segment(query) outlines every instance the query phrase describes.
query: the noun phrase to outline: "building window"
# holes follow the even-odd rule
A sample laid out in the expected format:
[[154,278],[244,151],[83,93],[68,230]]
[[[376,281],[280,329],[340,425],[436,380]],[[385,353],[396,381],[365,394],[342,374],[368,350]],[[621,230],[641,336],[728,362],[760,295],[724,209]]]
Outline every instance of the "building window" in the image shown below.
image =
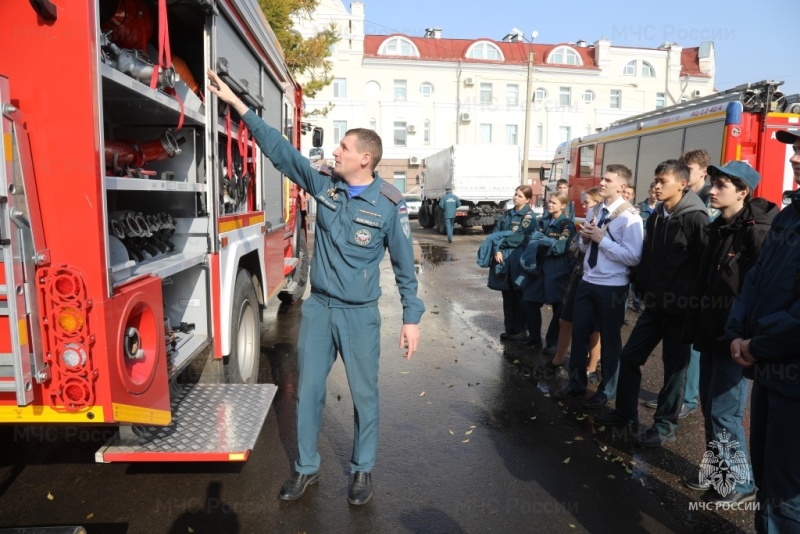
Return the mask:
[[480,143],[487,144],[492,142],[492,124],[480,124],[479,130],[480,132]]
[[591,104],[595,99],[595,93],[591,90],[585,90],[583,94],[583,101],[587,104]]
[[502,53],[498,47],[492,43],[486,42],[481,42],[473,45],[469,48],[466,54],[466,58],[476,59],[499,60],[503,60],[504,58]]
[[423,140],[424,144],[430,144],[430,120],[426,119],[423,124]]
[[377,122],[375,118],[371,118],[369,122],[369,128],[374,131],[378,130],[377,129]]
[[507,106],[519,106],[519,86],[515,84],[507,84],[506,88]]
[[393,183],[394,187],[398,189],[402,193],[406,193],[407,182],[406,171],[394,171],[393,176]]
[[657,93],[656,96],[656,109],[660,109],[665,107],[666,103],[666,94],[664,93]]
[[628,76],[635,76],[636,74],[636,68],[637,62],[636,60],[632,60],[626,64],[624,68],[623,75]]
[[518,126],[515,124],[508,124],[505,129],[506,131],[506,144],[514,145],[518,145]]
[[394,146],[403,147],[407,146],[407,123],[404,121],[394,121]]
[[376,81],[372,80],[365,84],[365,94],[370,97],[377,98],[380,96],[381,88],[380,84]]
[[334,143],[338,144],[344,137],[347,130],[347,121],[333,121],[333,129]]
[[536,127],[536,142],[537,146],[541,146],[540,147],[544,145],[544,130],[543,125],[542,123],[538,123]]
[[493,99],[492,92],[492,83],[480,83],[480,103],[484,104],[488,104],[492,103]]
[[550,55],[547,60],[547,63],[554,64],[560,64],[580,66],[582,62],[579,55],[570,47],[561,46],[555,49]]
[[419,53],[417,49],[411,41],[402,37],[393,37],[383,42],[379,49],[378,55],[401,56],[412,56],[419,57]]
[[569,141],[571,137],[571,128],[568,126],[560,126],[559,129],[559,142],[561,143]]
[[407,80],[394,80],[394,101],[407,101]]
[[343,99],[347,97],[346,84],[346,78],[334,78],[333,83],[333,98]]
[[610,97],[610,108],[615,109],[621,109],[621,90],[611,90]]
[[647,63],[649,62],[642,61],[641,72],[641,76],[646,77],[655,77],[655,71],[651,64]]
[[547,97],[547,93],[546,89],[540,87],[535,90],[535,93],[534,100],[538,102],[543,102],[545,101]]
[[434,88],[432,84],[428,82],[425,82],[420,85],[420,92],[424,97],[428,97],[432,95],[434,91]]
[[560,87],[559,92],[559,106],[571,106],[571,87]]

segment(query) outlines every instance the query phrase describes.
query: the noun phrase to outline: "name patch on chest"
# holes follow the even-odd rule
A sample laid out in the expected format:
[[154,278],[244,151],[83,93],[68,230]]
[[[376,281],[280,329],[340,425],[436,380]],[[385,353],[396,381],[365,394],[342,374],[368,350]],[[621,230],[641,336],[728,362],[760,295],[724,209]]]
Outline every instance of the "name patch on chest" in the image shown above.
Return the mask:
[[371,242],[372,238],[372,233],[368,230],[364,229],[360,229],[355,232],[354,237],[355,243],[360,246],[367,246]]
[[379,228],[382,226],[382,222],[380,221],[371,220],[363,217],[357,216],[353,219],[358,223],[377,228]]

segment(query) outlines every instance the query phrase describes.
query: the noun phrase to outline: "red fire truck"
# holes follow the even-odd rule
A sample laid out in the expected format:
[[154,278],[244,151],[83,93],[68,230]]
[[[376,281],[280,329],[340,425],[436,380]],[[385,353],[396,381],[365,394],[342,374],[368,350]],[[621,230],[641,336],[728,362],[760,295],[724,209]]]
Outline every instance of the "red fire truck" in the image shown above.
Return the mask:
[[[252,108],[299,146],[303,130],[300,86],[291,78],[280,48],[255,0],[8,0],[0,3],[0,96],[4,156],[0,171],[0,260],[0,423],[14,424],[118,425],[118,436],[97,453],[97,461],[244,461],[253,447],[277,387],[258,383],[261,312],[275,298],[291,301],[302,296],[308,275],[305,198],[258,150],[242,123],[234,122],[225,106],[205,97],[205,69],[215,68]],[[185,369],[210,354],[209,365],[219,370],[219,383],[187,383]],[[315,146],[321,146],[321,130],[314,131]]]
[[583,216],[581,193],[598,185],[607,164],[622,163],[633,171],[638,202],[645,199],[657,165],[664,160],[678,158],[683,151],[702,148],[709,152],[714,164],[735,160],[746,161],[761,173],[763,179],[755,192],[756,196],[764,197],[780,205],[784,191],[795,188],[789,161],[791,147],[776,141],[776,130],[800,127],[800,105],[795,98],[787,98],[776,89],[784,82],[763,81],[743,85],[705,97],[617,121],[600,132],[572,140],[569,144],[568,161],[557,157],[552,164],[557,175],[567,164],[571,199],[575,202],[577,215]]

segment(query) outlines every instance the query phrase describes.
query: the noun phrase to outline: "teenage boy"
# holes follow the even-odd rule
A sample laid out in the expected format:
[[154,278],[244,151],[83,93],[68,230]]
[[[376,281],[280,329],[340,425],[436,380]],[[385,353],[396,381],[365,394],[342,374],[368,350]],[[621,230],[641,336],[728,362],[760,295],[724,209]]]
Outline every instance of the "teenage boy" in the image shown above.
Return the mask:
[[678,416],[682,406],[684,380],[689,357],[690,345],[682,341],[684,325],[696,280],[703,251],[707,242],[706,229],[708,218],[704,205],[694,193],[687,190],[690,169],[683,162],[676,160],[667,160],[656,167],[656,196],[660,202],[654,214],[648,217],[641,262],[636,273],[636,283],[641,291],[646,306],[620,356],[620,368],[615,411],[594,417],[597,424],[623,426],[631,423],[638,428],[638,402],[641,379],[641,368],[658,344],[663,341],[662,354],[664,378],[652,427],[638,433],[635,441],[642,446],[655,447],[667,442],[675,441]]
[[732,446],[733,457],[744,460],[733,464],[736,477],[733,484],[723,485],[718,483],[701,467],[699,474],[686,480],[686,485],[692,489],[708,491],[707,500],[712,502],[735,503],[755,500],[755,490],[747,450],[747,437],[744,432],[743,417],[749,385],[743,369],[730,358],[730,339],[724,339],[724,326],[734,300],[738,294],[746,274],[755,263],[774,217],[779,212],[776,205],[762,198],[752,199],[752,194],[761,178],[758,172],[745,162],[733,161],[723,166],[708,166],[711,182],[710,205],[722,213],[708,228],[709,241],[701,265],[695,295],[700,306],[691,311],[686,327],[688,339],[700,353],[700,398],[705,424],[706,458],[717,458],[720,452],[715,442],[727,435]]
[[[738,364],[748,369],[753,381],[750,418],[750,449],[758,503],[755,519],[756,532],[784,533],[800,531],[800,472],[797,468],[797,445],[800,440],[800,315],[800,189],[785,195],[786,207],[775,217],[759,258],[748,274],[726,324],[726,333],[731,339],[731,357]],[[790,162],[796,184],[800,186],[800,136],[797,131],[778,131],[775,135],[777,141],[791,145],[793,152]]]
[[641,257],[643,237],[641,220],[633,207],[620,196],[632,177],[630,169],[620,164],[608,165],[599,187],[603,202],[598,204],[587,216],[588,223],[581,226],[579,244],[580,250],[584,253],[584,273],[576,291],[574,306],[575,311],[570,362],[570,379],[567,386],[553,394],[554,398],[584,397],[587,386],[587,356],[589,349],[589,338],[599,322],[601,341],[602,382],[598,385],[597,392],[582,404],[587,408],[598,408],[603,406],[615,395],[621,344],[621,329],[624,318],[624,308],[628,293],[630,268],[638,264]]
[[[569,189],[569,182],[565,179],[560,179],[555,183],[557,184],[556,191],[563,193],[569,197],[568,191]],[[566,207],[565,212],[566,217],[572,222],[574,223],[575,215],[575,205],[573,201],[569,200]]]

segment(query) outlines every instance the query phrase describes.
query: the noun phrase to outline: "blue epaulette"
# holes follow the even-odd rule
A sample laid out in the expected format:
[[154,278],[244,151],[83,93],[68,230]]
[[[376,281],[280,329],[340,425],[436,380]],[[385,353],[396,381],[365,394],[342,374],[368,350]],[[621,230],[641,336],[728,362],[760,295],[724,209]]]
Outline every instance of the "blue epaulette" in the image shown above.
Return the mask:
[[390,200],[393,204],[397,204],[403,200],[403,196],[401,192],[396,188],[392,185],[384,181],[381,185],[380,193]]

